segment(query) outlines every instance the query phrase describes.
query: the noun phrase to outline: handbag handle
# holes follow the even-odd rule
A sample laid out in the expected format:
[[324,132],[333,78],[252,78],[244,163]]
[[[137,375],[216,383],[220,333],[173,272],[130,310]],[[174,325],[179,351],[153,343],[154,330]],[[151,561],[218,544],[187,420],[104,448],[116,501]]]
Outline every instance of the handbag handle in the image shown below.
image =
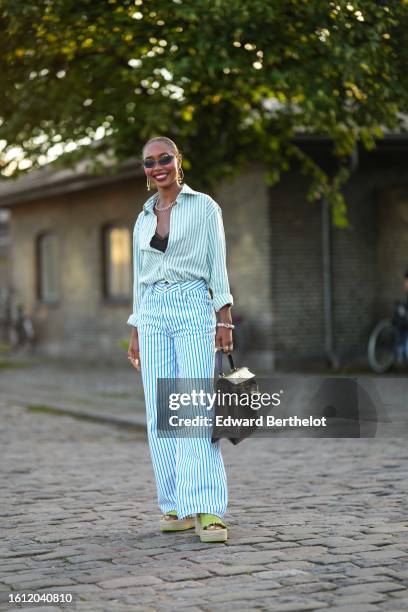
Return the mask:
[[[219,349],[218,352],[218,376],[221,376],[222,370],[222,357],[224,353],[223,349]],[[231,370],[235,369],[234,363],[233,361],[232,354],[227,352],[227,356],[231,367]]]

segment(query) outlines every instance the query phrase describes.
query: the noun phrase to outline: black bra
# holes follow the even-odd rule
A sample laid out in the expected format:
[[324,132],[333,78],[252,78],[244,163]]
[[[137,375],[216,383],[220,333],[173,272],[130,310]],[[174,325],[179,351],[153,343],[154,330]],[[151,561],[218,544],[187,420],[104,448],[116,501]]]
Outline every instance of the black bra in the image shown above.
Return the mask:
[[169,234],[163,237],[161,236],[156,232],[152,238],[150,242],[150,246],[154,248],[163,252],[166,250],[168,242]]

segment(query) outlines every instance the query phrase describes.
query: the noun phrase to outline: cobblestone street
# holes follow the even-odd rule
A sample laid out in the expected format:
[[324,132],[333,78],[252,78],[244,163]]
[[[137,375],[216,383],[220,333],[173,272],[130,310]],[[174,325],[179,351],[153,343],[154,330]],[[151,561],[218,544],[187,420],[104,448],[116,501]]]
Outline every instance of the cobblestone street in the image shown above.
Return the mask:
[[[66,416],[36,412],[1,396],[1,479],[0,610],[68,610],[133,612],[154,610],[217,611],[258,609],[285,612],[326,609],[341,612],[390,612],[408,609],[408,522],[407,483],[408,451],[405,438],[351,439],[290,439],[282,437],[247,440],[235,448],[226,439],[221,444],[229,481],[229,508],[225,518],[230,528],[227,544],[201,544],[193,530],[171,534],[159,532],[154,480],[146,439],[143,432]],[[73,603],[10,603],[9,595],[20,593],[72,593]]]

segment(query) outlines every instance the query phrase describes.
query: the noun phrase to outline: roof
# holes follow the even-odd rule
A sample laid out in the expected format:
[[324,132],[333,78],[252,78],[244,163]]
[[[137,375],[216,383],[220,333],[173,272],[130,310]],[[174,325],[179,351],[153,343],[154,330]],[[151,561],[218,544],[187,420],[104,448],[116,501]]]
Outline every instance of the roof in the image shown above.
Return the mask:
[[89,188],[101,186],[133,178],[138,178],[145,175],[137,159],[129,159],[117,166],[114,171],[108,169],[104,174],[96,174],[87,170],[87,162],[83,161],[71,169],[56,168],[48,165],[28,173],[16,179],[10,179],[0,180],[0,207],[10,207],[24,202],[66,193],[80,191]]

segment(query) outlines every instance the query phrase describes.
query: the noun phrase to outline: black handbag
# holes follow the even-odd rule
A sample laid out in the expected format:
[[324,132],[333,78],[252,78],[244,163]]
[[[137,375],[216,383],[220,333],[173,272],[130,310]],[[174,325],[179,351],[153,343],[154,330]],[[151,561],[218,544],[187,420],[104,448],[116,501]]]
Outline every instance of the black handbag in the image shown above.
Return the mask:
[[[252,393],[259,393],[258,384],[253,373],[246,367],[235,367],[231,353],[227,353],[231,369],[226,373],[222,372],[222,360],[223,350],[218,350],[218,377],[214,383],[214,390],[216,394],[216,400],[214,404],[214,409],[211,442],[215,442],[226,436],[234,446],[254,432],[258,425],[254,424],[242,423],[243,419],[255,419],[257,415],[250,405],[250,397]],[[218,420],[226,423],[217,425]]]

